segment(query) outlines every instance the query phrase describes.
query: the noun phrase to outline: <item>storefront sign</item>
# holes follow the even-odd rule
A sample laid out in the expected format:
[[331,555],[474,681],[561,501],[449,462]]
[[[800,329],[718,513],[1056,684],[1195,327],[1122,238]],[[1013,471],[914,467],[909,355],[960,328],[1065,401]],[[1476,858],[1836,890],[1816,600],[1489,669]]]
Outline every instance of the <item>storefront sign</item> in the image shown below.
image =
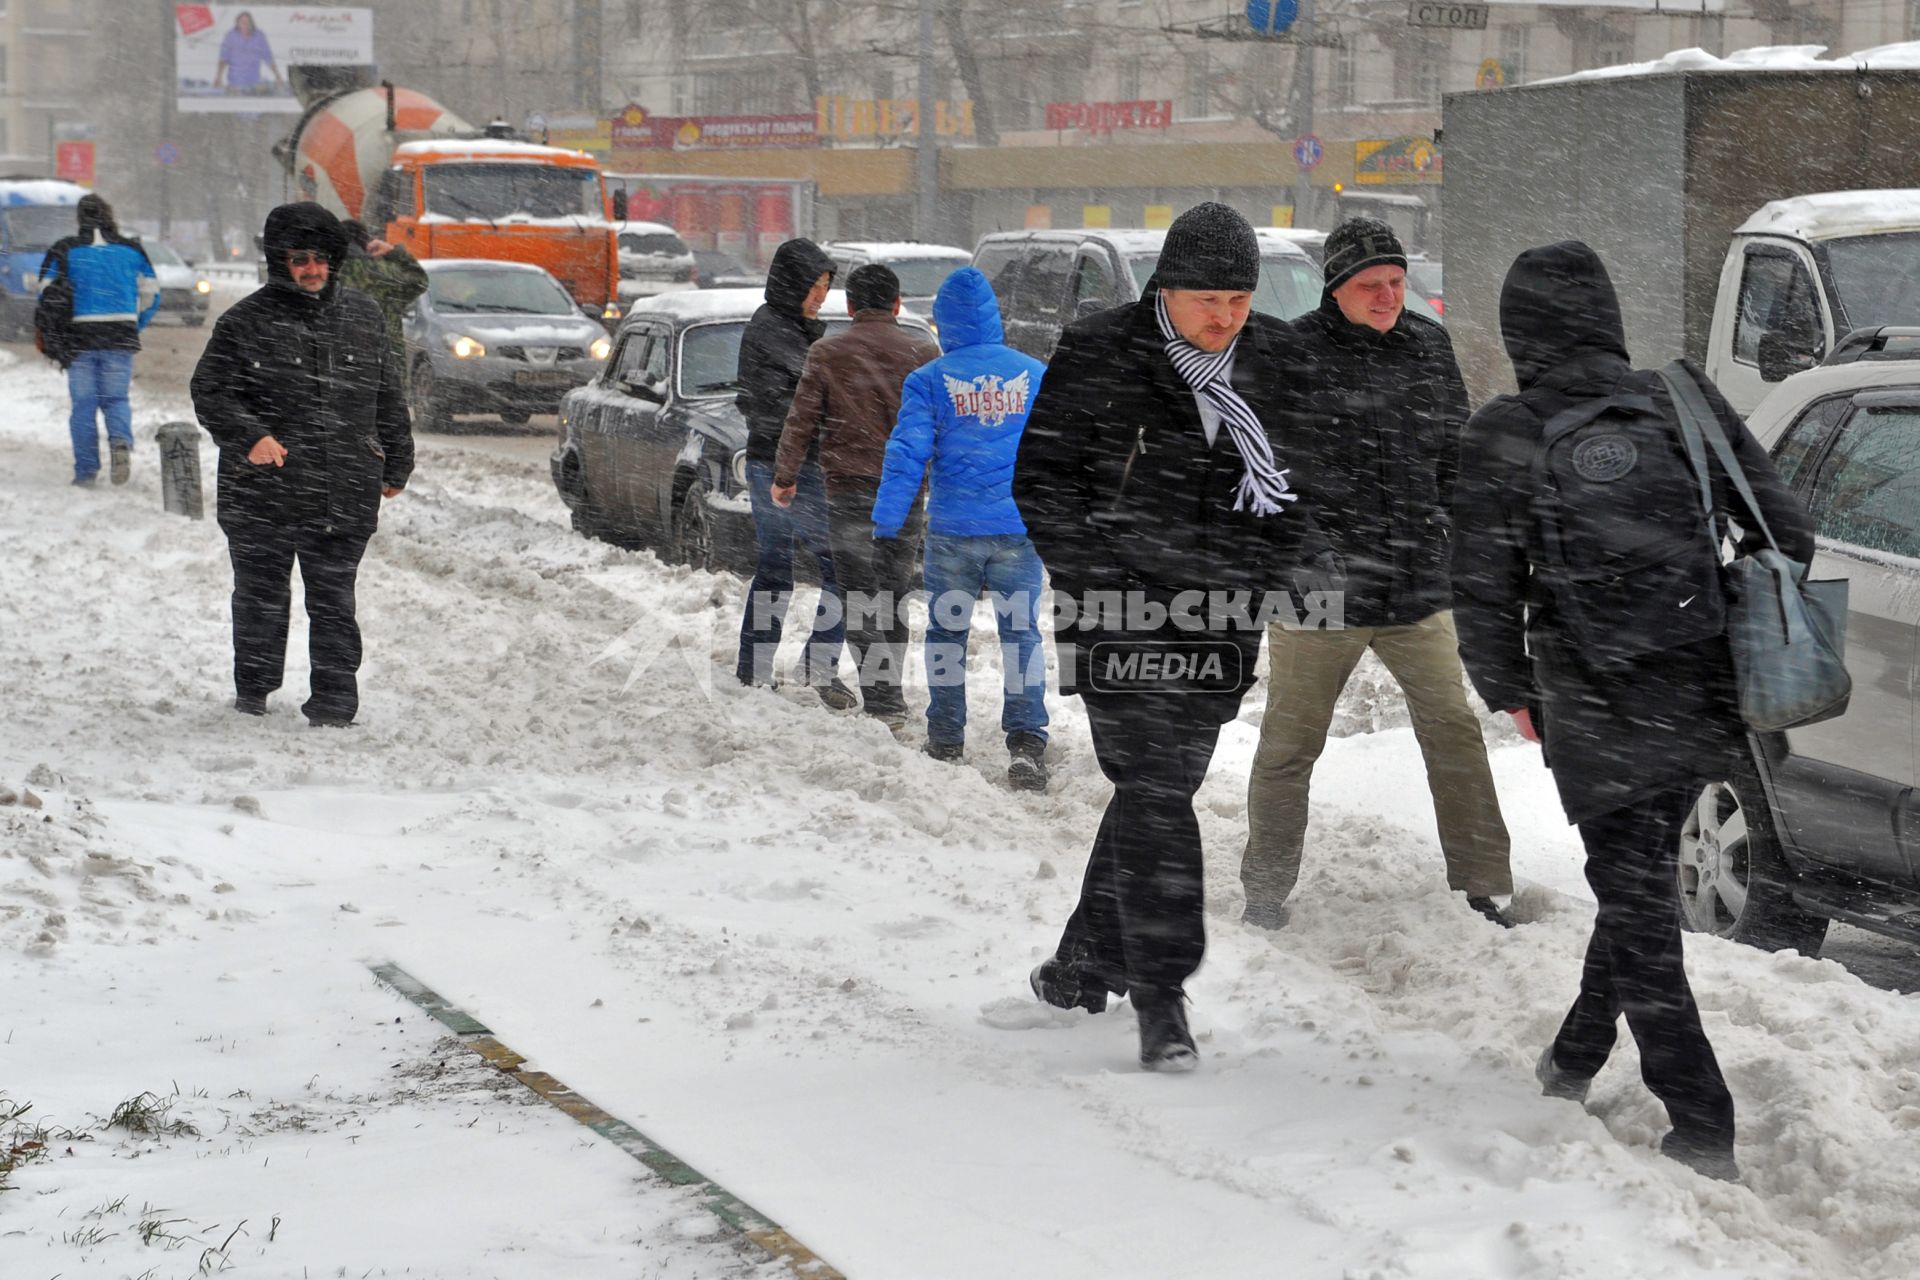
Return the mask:
[[1493,89],[1503,87],[1509,83],[1510,75],[1505,63],[1497,58],[1485,58],[1477,69],[1475,84],[1478,89]]
[[1045,128],[1056,131],[1075,129],[1098,135],[1110,134],[1116,130],[1147,129],[1166,129],[1173,123],[1173,105],[1170,99],[1110,102],[1059,102],[1047,104],[1045,111]]
[[775,115],[686,117],[655,116],[634,104],[608,121],[608,143],[612,150],[695,150],[811,148],[821,144],[813,115]]
[[1354,182],[1360,185],[1420,185],[1439,184],[1442,180],[1442,158],[1440,148],[1431,138],[1416,135],[1384,140],[1363,140],[1356,142]]
[[[565,114],[545,115],[544,140],[546,145],[603,155],[611,149],[612,120],[589,115]],[[530,118],[529,135],[536,141],[542,141],[542,134],[532,131]]]
[[[911,138],[919,133],[918,101],[911,99],[883,100],[850,99],[836,96],[817,98],[816,125],[819,136],[839,141],[884,140]],[[935,103],[934,127],[937,135],[944,138],[969,138],[973,136],[973,107],[970,101],[953,104],[942,101]]]
[[91,187],[95,180],[95,143],[91,141],[60,141],[55,146],[57,178]]
[[1415,0],[1410,7],[1408,25],[1415,26],[1474,31],[1484,31],[1488,27],[1489,5],[1485,3],[1464,3],[1434,2],[1430,0]]

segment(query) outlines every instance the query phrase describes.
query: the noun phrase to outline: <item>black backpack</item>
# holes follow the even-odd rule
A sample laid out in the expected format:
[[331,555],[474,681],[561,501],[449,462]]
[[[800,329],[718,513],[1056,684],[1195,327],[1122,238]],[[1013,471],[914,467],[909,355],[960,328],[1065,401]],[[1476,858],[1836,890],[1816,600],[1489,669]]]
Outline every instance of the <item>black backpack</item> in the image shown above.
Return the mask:
[[[55,251],[48,254],[41,268],[41,276],[45,282],[40,290],[34,313],[34,340],[36,349],[65,369],[72,362],[71,339],[75,294],[64,251]],[[57,262],[59,275],[47,278]]]
[[1714,509],[1706,468],[1690,462],[1679,427],[1664,399],[1653,398],[1659,375],[1637,371],[1622,380],[1614,394],[1582,402],[1545,421],[1534,460],[1533,508],[1545,560],[1537,565],[1567,632],[1590,664],[1610,668],[1724,633],[1727,621],[1718,522],[1705,513]]

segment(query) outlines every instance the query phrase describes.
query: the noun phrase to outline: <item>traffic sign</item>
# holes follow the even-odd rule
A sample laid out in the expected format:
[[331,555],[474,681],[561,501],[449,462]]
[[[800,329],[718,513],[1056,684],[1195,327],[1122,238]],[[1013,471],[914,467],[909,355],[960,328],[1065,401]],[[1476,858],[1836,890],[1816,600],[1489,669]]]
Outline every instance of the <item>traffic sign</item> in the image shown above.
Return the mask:
[[1298,0],[1247,0],[1245,12],[1249,23],[1257,32],[1268,35],[1277,35],[1289,29],[1298,15]]
[[157,162],[163,166],[171,166],[177,163],[181,158],[181,153],[179,147],[171,141],[163,141],[155,148],[154,155]]
[[1293,147],[1293,156],[1299,168],[1304,171],[1309,171],[1317,167],[1324,160],[1325,151],[1323,142],[1315,135],[1305,135],[1295,140]]

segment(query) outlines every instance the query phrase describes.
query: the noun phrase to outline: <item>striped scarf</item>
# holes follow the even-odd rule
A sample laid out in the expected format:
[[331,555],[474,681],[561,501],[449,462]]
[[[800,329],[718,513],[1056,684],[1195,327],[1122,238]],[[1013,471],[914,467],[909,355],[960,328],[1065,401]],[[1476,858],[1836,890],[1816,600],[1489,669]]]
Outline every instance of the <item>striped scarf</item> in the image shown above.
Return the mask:
[[1156,293],[1156,314],[1162,336],[1166,339],[1165,351],[1178,374],[1194,394],[1204,397],[1227,427],[1246,468],[1237,489],[1233,511],[1250,509],[1260,517],[1283,511],[1282,503],[1296,501],[1299,495],[1290,492],[1285,469],[1277,469],[1266,431],[1254,411],[1231,386],[1227,371],[1232,363],[1239,338],[1217,354],[1203,351],[1179,335],[1168,314],[1164,292]]

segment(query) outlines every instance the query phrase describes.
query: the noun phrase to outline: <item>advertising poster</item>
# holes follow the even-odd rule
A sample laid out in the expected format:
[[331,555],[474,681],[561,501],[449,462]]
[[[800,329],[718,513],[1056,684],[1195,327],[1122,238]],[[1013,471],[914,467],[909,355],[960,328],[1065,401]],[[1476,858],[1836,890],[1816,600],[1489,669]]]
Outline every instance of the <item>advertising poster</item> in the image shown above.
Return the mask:
[[372,10],[363,8],[322,8],[306,6],[181,3],[175,5],[175,78],[178,109],[189,112],[272,113],[298,114],[302,109],[290,86],[287,68],[298,65],[353,65],[373,63]]

